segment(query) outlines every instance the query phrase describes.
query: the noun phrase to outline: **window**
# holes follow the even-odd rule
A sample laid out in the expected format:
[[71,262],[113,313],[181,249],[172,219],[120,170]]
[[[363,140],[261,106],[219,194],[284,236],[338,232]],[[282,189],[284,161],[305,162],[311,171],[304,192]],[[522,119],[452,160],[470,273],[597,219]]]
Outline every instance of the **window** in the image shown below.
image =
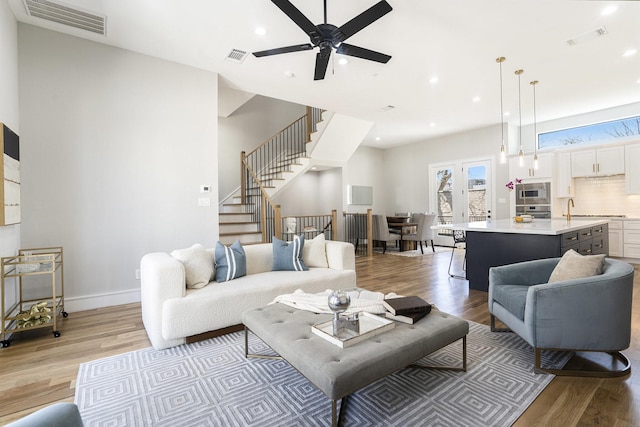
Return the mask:
[[640,135],[640,116],[633,117],[582,126],[538,134],[538,149],[573,145],[594,142],[615,142],[617,139]]

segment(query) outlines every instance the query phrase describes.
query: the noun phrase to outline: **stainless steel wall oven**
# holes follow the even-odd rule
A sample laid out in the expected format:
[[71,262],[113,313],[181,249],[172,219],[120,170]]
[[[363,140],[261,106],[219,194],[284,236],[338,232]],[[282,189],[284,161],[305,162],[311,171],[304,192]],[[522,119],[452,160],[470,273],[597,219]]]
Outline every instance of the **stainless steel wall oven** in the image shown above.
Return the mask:
[[551,218],[551,199],[550,182],[541,182],[539,183],[524,183],[516,184],[515,188],[516,194],[516,200],[515,204],[516,210],[516,215],[527,214],[531,215],[535,218]]

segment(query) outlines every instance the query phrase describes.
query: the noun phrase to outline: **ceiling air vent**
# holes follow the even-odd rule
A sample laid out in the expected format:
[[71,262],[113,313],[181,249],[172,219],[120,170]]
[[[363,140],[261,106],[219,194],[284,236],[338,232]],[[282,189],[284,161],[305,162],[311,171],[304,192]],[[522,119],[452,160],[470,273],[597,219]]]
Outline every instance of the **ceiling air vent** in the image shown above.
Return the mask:
[[607,28],[603,26],[596,29],[582,34],[575,37],[569,39],[565,41],[569,46],[574,46],[578,44],[584,43],[609,34]]
[[246,57],[247,53],[247,52],[242,50],[236,49],[232,49],[229,53],[225,59],[235,62],[240,63],[242,63]]
[[106,35],[106,17],[98,14],[78,9],[71,6],[46,0],[23,0],[26,10],[30,16],[39,18],[60,24],[95,33],[102,35]]

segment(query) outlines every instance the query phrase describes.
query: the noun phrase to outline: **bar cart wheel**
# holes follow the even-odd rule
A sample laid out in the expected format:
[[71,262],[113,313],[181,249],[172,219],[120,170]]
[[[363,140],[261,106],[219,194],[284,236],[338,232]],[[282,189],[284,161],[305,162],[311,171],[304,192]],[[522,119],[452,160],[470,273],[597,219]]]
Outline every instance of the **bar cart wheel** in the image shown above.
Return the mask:
[[5,348],[10,346],[10,341],[8,340],[3,340],[2,342],[1,340],[2,347]]
[[67,318],[69,314],[67,313],[69,312],[63,311],[62,314],[64,318]]
[[53,331],[53,336],[56,338],[60,337],[60,332],[58,331]]

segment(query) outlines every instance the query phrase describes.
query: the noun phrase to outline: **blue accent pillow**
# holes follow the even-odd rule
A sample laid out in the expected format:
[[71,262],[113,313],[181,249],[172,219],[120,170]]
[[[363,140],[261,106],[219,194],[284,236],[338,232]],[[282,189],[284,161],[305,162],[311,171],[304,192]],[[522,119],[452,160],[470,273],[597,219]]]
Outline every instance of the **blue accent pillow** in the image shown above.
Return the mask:
[[229,248],[218,241],[215,250],[215,264],[216,262],[215,277],[217,282],[223,282],[232,280],[246,275],[246,254],[239,240],[236,240]]
[[304,236],[294,236],[293,241],[289,243],[285,241],[280,240],[274,236],[272,244],[274,260],[272,271],[307,271],[309,270],[303,261],[302,255],[304,244]]

